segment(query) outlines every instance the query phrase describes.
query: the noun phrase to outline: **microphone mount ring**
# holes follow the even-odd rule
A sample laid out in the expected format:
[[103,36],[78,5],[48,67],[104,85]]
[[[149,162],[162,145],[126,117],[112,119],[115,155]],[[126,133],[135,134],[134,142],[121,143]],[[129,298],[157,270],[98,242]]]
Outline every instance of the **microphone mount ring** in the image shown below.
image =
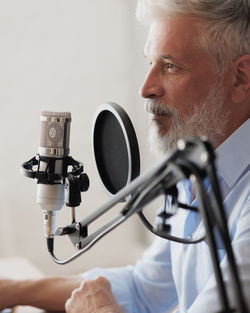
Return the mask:
[[[74,160],[71,156],[65,156],[61,158],[47,157],[38,154],[28,161],[22,164],[21,169],[21,173],[25,176],[29,178],[37,179],[39,182],[52,184],[64,178],[70,174],[74,176],[78,176],[82,173],[84,169],[83,164],[79,161]],[[63,167],[62,174],[55,174],[53,173],[55,165],[55,161],[63,160]],[[40,163],[41,161],[47,163],[46,170],[44,171],[39,171]],[[72,171],[68,173],[68,167],[72,165]],[[35,172],[33,169],[34,166],[38,166],[38,168]]]

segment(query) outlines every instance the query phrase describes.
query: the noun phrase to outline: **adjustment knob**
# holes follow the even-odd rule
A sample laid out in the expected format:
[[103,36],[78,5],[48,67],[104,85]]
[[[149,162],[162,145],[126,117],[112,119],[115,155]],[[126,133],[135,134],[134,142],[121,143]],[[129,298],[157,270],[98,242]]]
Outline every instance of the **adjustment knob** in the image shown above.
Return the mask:
[[90,182],[87,174],[85,173],[81,173],[83,174],[80,174],[79,178],[80,184],[80,188],[81,192],[84,192],[88,190],[89,188]]

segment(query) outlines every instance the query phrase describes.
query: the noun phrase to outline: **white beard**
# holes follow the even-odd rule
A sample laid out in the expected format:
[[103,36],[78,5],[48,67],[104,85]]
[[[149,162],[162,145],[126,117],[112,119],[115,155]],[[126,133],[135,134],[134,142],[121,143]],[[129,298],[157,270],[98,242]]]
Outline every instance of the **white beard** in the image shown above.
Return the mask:
[[171,109],[167,106],[154,100],[147,100],[145,105],[147,111],[157,113],[167,113],[171,115],[171,126],[164,135],[161,136],[158,131],[158,126],[156,122],[151,120],[151,123],[149,131],[149,140],[150,150],[157,153],[162,153],[165,155],[172,151],[177,145],[178,140],[183,139],[185,140],[191,137],[201,136],[205,135],[210,141],[213,146],[225,136],[225,129],[228,119],[228,115],[224,110],[224,105],[225,97],[223,89],[220,85],[210,90],[207,97],[201,105],[193,105],[188,115],[183,118],[180,118],[178,113],[175,109]]

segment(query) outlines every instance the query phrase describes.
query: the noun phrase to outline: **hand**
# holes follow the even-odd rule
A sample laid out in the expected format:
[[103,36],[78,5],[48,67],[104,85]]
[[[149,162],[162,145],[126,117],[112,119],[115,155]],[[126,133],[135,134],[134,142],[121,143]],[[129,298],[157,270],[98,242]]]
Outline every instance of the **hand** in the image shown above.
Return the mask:
[[15,291],[16,283],[14,280],[10,279],[0,279],[0,310],[10,307],[12,307],[17,304],[14,302],[15,298]]
[[71,298],[66,301],[65,308],[67,313],[124,313],[123,309],[117,302],[113,294],[112,293],[110,283],[104,277],[100,277],[95,280],[90,280],[83,282],[79,288],[75,289],[72,293]]

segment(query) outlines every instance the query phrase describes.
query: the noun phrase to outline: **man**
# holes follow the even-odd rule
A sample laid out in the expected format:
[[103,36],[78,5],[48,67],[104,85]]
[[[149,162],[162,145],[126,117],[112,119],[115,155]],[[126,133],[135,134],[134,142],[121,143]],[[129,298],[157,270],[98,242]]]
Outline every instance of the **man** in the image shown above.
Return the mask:
[[[250,143],[250,4],[247,0],[157,0],[139,0],[137,14],[140,20],[147,20],[150,24],[149,34],[145,47],[145,57],[151,66],[140,94],[147,99],[146,108],[151,117],[152,129],[150,137],[152,142],[165,153],[175,147],[178,139],[205,134],[216,148],[218,177],[220,182],[232,245],[246,296],[250,291],[250,177],[249,171]],[[221,310],[209,249],[206,241],[193,245],[184,245],[157,238],[135,266],[107,270],[95,269],[75,278],[48,278],[38,281],[2,281],[0,291],[0,301],[1,307],[19,304],[28,304],[52,310],[63,310],[66,299],[66,311],[70,313],[91,312],[103,313],[138,312],[170,312],[177,307],[178,312],[198,313],[217,312]],[[204,232],[204,226],[198,215],[193,212],[182,212],[171,219],[172,229],[181,237],[198,237]],[[234,296],[223,244],[219,250],[221,266],[231,301],[235,304]],[[196,206],[195,192],[189,182],[183,181],[178,186],[180,199]]]

